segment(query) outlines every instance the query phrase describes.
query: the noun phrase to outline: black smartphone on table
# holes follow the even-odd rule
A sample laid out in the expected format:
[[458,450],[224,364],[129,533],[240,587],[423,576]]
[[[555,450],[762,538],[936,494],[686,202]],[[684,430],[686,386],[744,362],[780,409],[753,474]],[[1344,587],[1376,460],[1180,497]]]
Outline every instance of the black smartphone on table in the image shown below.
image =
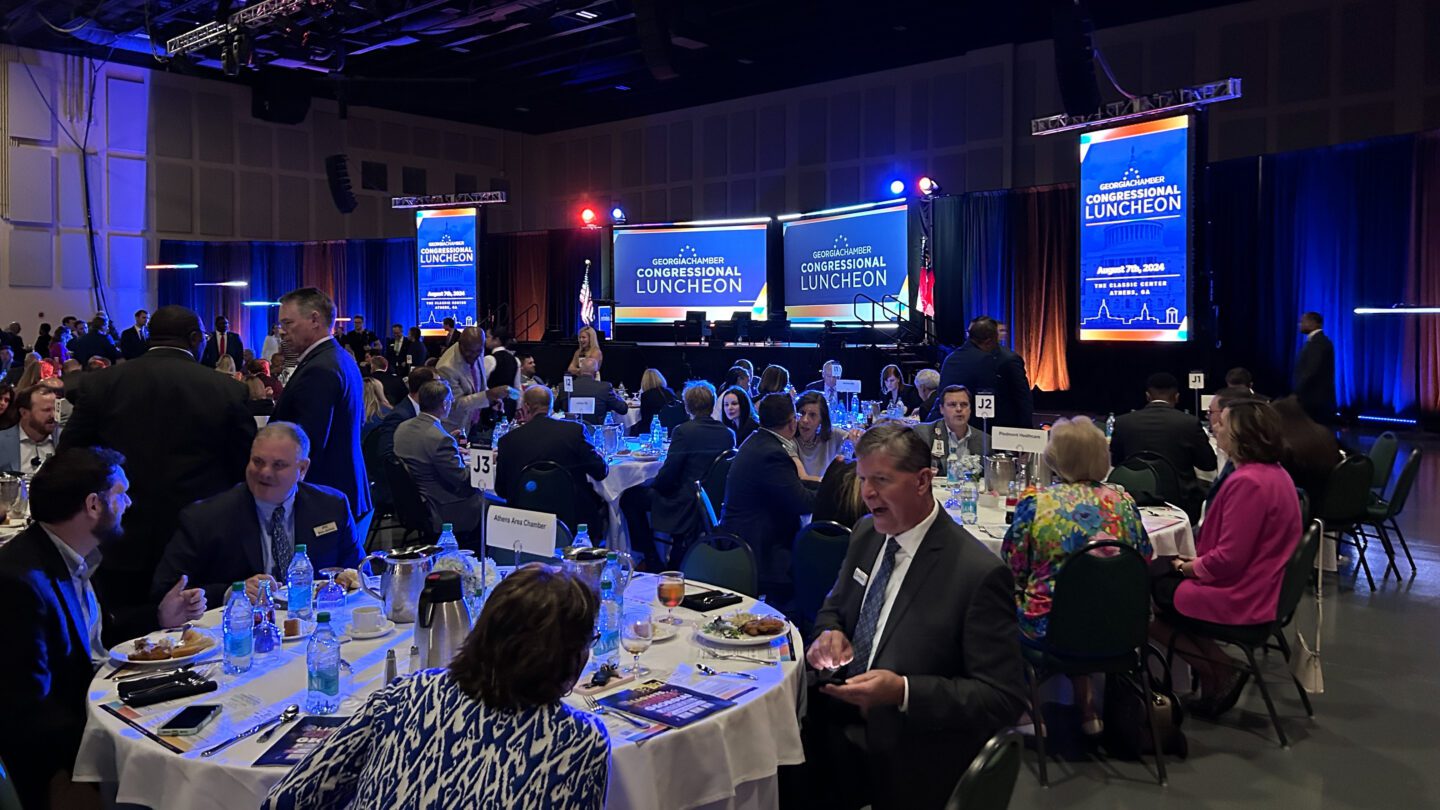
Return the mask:
[[218,704],[196,704],[180,710],[158,729],[158,734],[162,736],[192,736],[198,734],[221,713],[222,706]]

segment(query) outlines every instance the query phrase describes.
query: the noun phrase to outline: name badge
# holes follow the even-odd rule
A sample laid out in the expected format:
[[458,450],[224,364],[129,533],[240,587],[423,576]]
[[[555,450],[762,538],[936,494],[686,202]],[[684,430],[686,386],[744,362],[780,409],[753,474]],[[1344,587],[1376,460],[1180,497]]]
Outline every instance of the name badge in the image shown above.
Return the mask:
[[337,531],[337,524],[334,522],[330,522],[314,527],[314,534],[318,537]]
[[862,588],[867,586],[869,577],[867,573],[857,568],[853,572],[853,578]]
[[944,442],[943,439],[936,438],[932,444],[932,455],[937,458],[945,456]]

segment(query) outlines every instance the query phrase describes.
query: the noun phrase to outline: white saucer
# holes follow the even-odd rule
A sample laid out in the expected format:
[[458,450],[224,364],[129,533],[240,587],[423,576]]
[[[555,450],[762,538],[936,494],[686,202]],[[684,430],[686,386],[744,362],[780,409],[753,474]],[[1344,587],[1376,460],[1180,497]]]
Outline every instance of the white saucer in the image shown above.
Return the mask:
[[365,640],[377,638],[387,635],[395,629],[395,623],[387,619],[383,623],[380,628],[372,631],[364,632],[355,630],[353,624],[347,625],[345,629],[345,634],[351,638],[357,640]]

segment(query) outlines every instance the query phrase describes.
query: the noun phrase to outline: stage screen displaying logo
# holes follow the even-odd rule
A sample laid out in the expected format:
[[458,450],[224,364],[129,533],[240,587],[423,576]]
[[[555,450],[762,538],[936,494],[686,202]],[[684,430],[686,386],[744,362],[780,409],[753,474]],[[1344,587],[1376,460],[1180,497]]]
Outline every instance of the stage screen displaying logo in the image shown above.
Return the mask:
[[613,233],[614,296],[616,300],[615,323],[667,323],[684,319],[687,311],[705,311],[707,320],[729,320],[736,311],[749,312],[755,320],[766,318],[766,223],[755,223],[736,226],[616,228]]
[[910,306],[908,287],[908,220],[905,202],[858,212],[791,221],[784,224],[785,307],[789,320],[797,323],[877,321],[894,320],[880,307],[863,298],[857,304],[856,295],[861,293],[895,313]]
[[440,336],[444,334],[443,318],[454,318],[458,328],[477,325],[476,292],[476,208],[451,209],[417,210],[416,216],[418,263],[417,285],[419,310],[417,320],[423,336]]
[[1080,146],[1081,175],[1080,266],[1080,339],[1103,341],[1185,341],[1189,333],[1189,184],[1190,160],[1188,116],[1179,116],[1081,134]]

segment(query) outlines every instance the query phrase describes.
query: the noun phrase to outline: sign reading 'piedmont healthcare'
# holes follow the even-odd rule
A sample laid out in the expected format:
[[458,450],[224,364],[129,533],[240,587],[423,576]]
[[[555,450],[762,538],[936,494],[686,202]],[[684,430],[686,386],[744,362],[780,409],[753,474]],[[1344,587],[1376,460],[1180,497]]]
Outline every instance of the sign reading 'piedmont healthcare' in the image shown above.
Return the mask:
[[419,312],[417,321],[424,336],[439,336],[444,334],[443,319],[454,318],[458,328],[476,325],[476,208],[452,209],[418,210],[416,216],[418,261],[417,286]]
[[891,320],[882,309],[863,297],[856,303],[857,293],[884,304],[893,314],[908,304],[908,224],[906,203],[902,203],[854,213],[790,221],[784,227],[785,309],[791,322]]
[[763,320],[766,316],[766,223],[731,226],[685,227],[616,228],[613,233],[615,323],[667,323],[683,319],[688,311],[704,311],[708,320],[729,320],[735,312],[750,312],[754,319]]
[[1183,341],[1188,338],[1189,176],[1190,172],[1189,117],[1178,116],[1081,134],[1080,147],[1080,340]]

